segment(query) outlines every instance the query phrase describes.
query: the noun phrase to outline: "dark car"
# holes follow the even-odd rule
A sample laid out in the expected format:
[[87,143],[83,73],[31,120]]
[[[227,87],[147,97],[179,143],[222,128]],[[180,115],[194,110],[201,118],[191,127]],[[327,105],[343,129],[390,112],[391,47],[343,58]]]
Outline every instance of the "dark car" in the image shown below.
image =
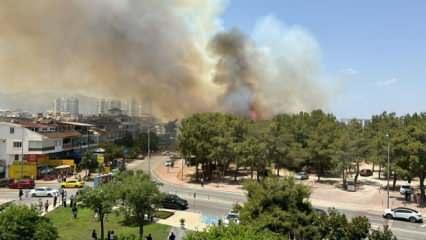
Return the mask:
[[368,169],[364,169],[360,170],[360,175],[362,176],[369,177],[367,176],[372,176],[373,174],[372,170]]
[[165,208],[170,209],[184,210],[188,208],[188,204],[187,200],[183,199],[176,195],[168,194],[170,195],[166,195],[162,202],[162,206]]
[[8,186],[9,188],[14,189],[31,189],[35,187],[35,183],[34,180],[25,178],[25,179],[16,180],[12,179],[9,181]]

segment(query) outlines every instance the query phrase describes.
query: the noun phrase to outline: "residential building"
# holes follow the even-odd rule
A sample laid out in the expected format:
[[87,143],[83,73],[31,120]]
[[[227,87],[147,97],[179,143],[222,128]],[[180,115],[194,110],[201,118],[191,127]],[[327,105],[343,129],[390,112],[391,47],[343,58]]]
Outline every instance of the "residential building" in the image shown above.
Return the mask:
[[63,97],[55,99],[54,104],[54,112],[56,115],[60,115],[64,113],[68,113],[70,114],[72,118],[77,119],[79,116],[79,102],[78,98],[74,97]]

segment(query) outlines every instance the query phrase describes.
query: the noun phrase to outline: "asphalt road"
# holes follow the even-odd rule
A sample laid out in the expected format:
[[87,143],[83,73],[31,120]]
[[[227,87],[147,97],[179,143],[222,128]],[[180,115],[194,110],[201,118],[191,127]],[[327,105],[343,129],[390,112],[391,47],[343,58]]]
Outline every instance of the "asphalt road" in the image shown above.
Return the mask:
[[[163,184],[160,188],[163,192],[174,193],[188,200],[189,204],[189,211],[193,211],[198,212],[204,215],[211,216],[222,217],[231,209],[233,204],[243,202],[247,199],[244,195],[240,194],[200,188],[191,188],[181,185],[174,185],[163,182],[151,171],[153,179]],[[393,233],[401,240],[422,240],[426,239],[426,224],[405,222],[406,221],[390,220],[388,223]],[[374,228],[382,227],[388,221],[380,215],[374,214],[368,212],[343,209],[336,209],[351,218],[357,216],[366,216]],[[148,160],[137,160],[129,166],[129,169],[136,169],[148,171]],[[151,169],[154,169],[159,164],[163,164],[165,158],[160,156],[153,156],[151,159]]]

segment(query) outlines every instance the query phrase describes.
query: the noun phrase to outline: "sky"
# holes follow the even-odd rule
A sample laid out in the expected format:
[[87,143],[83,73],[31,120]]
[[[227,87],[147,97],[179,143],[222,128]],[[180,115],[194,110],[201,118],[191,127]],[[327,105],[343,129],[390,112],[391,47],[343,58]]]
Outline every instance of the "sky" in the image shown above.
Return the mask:
[[401,0],[358,0],[354,1],[330,0],[265,0],[261,1],[237,0],[230,0],[223,14],[223,24],[226,29],[237,27],[247,34],[251,34],[258,19],[267,16],[273,16],[288,25],[297,25],[303,27],[316,39],[320,46],[323,72],[330,90],[329,111],[333,112],[338,118],[350,118],[354,117],[365,118],[386,111],[401,114],[426,111],[426,1],[422,0],[405,1]]

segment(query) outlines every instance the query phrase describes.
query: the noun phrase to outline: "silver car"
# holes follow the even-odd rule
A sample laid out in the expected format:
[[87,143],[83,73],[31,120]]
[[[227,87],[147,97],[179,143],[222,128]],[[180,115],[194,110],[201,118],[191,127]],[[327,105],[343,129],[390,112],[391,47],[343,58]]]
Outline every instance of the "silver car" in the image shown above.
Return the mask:
[[402,219],[407,220],[414,223],[415,222],[423,222],[423,218],[421,214],[417,211],[413,209],[400,207],[400,208],[389,209],[385,209],[384,212],[383,217],[387,218],[388,219]]
[[38,187],[34,189],[33,189],[29,192],[31,197],[51,197],[60,195],[58,190],[47,187]]

